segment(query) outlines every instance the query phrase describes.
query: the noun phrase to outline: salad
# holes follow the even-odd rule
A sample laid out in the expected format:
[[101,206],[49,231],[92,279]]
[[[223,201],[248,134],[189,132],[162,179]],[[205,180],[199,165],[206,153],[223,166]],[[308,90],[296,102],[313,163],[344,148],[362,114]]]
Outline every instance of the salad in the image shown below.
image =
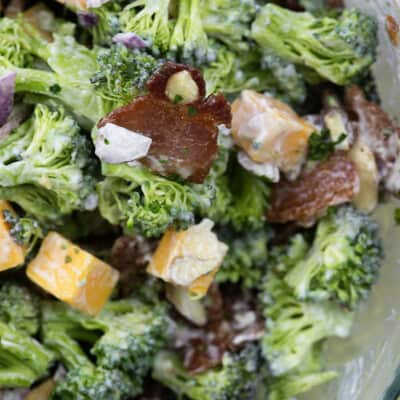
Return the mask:
[[[371,70],[378,46],[377,21],[354,8],[344,8],[340,1],[306,0],[74,0],[39,2],[12,0],[3,6],[0,22],[0,399],[55,400],[288,400],[338,377],[338,371],[325,366],[324,347],[327,339],[350,337],[357,309],[363,305],[379,275],[384,256],[380,230],[372,212],[386,196],[400,192],[400,128],[381,107]],[[387,33],[395,46],[399,29],[393,17],[387,22]],[[392,216],[400,222],[400,209]]]

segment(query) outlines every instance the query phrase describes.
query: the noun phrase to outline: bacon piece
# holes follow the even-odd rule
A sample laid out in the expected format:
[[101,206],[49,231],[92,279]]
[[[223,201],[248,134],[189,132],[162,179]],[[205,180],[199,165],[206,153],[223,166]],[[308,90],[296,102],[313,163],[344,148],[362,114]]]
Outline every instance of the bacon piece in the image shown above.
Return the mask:
[[181,351],[184,357],[184,365],[191,374],[197,374],[218,366],[221,364],[225,352],[238,350],[246,343],[259,340],[264,332],[264,325],[261,316],[257,313],[254,298],[251,294],[241,293],[236,286],[232,293],[221,293],[217,285],[213,285],[209,291],[206,300],[208,322],[204,327],[198,328],[187,327],[178,331],[175,342],[174,347]]
[[[229,104],[222,95],[214,95],[204,98],[205,92],[205,83],[200,73],[196,70],[185,65],[168,62],[148,80],[149,94],[136,98],[129,104],[113,111],[99,122],[98,127],[111,123],[142,134],[153,139],[149,154],[140,160],[143,165],[164,176],[171,176],[176,175],[195,183],[203,183],[217,154],[218,125],[223,124],[230,126],[231,116]],[[168,80],[173,74],[187,69],[198,86],[200,95],[198,100],[191,104],[175,104],[166,97],[165,91]]]
[[338,152],[332,156],[326,161],[320,163],[310,171],[303,172],[295,182],[282,181],[274,186],[272,197],[271,207],[267,213],[267,218],[270,222],[279,223],[284,223],[295,221],[301,225],[308,226],[314,223],[316,218],[322,215],[328,207],[344,203],[350,201],[359,189],[359,178],[353,164],[346,156],[344,152]]
[[400,135],[400,129],[382,109],[376,104],[365,99],[365,97],[361,89],[356,86],[351,86],[346,91],[346,105],[348,110],[352,115],[353,124],[357,134],[362,143],[366,145],[374,154],[378,167],[380,178],[384,180],[392,170],[395,162],[399,154],[399,147],[398,142]]

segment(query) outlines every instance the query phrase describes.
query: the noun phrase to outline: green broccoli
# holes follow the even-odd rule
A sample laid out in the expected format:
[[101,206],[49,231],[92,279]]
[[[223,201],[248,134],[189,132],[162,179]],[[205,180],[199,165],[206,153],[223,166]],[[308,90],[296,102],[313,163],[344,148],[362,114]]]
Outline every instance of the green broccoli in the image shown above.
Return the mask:
[[150,76],[157,68],[161,64],[154,57],[138,50],[129,49],[121,44],[113,44],[110,48],[98,50],[98,71],[89,79],[98,95],[119,105],[127,104],[136,96],[144,92],[145,84]]
[[353,313],[327,301],[315,303],[298,300],[286,283],[271,271],[267,276],[261,291],[261,299],[266,320],[266,332],[262,340],[263,355],[267,360],[273,376],[281,376],[299,367],[304,361],[314,345],[323,339],[332,336],[345,337],[349,335],[353,319]]
[[243,90],[248,89],[260,91],[267,91],[276,97],[290,103],[300,103],[304,101],[306,94],[306,90],[303,77],[296,69],[294,65],[283,61],[283,60],[275,55],[269,54],[260,54],[257,49],[252,49],[243,54],[236,53],[224,46],[218,45],[214,45],[216,54],[216,58],[210,65],[203,68],[203,72],[207,85],[207,92],[211,93],[220,91],[226,94],[237,93]]
[[236,234],[228,227],[223,227],[218,230],[218,237],[225,243],[229,245],[229,250],[223,261],[223,263],[217,274],[216,278],[217,282],[229,282],[236,283],[240,282],[245,288],[254,288],[258,287],[265,272],[268,257],[267,244],[269,236],[267,230],[251,231],[247,231],[240,234]]
[[300,366],[296,369],[282,376],[269,378],[269,400],[289,400],[300,394],[308,391],[314,387],[322,384],[334,379],[338,374],[334,371],[324,371],[321,354],[322,350],[321,342],[313,346]]
[[256,2],[252,0],[203,0],[201,4],[201,10],[200,10],[203,27],[207,35],[224,43],[231,49],[238,51],[248,51],[250,46],[248,39],[250,35],[250,29],[251,23],[255,16],[257,7]]
[[98,184],[99,204],[100,211],[103,217],[113,224],[120,224],[127,232],[138,233],[148,237],[160,236],[169,226],[174,225],[180,228],[185,228],[194,223],[194,211],[199,201],[207,201],[209,205],[211,200],[200,198],[190,185],[178,183],[154,174],[147,169],[120,164],[114,165],[103,163],[103,173],[107,178]]
[[[0,73],[7,71],[13,71],[17,72],[16,83],[16,92],[34,93],[60,102],[70,109],[89,127],[95,123],[103,116],[113,108],[113,103],[97,96],[90,82],[90,78],[98,71],[99,67],[97,62],[95,50],[90,50],[84,46],[77,43],[72,36],[54,35],[54,41],[50,43],[44,40],[32,25],[22,20],[12,20],[4,19],[0,22],[8,27],[3,30],[0,23],[0,43],[9,40],[9,31],[12,27],[18,35],[14,36],[11,42],[20,52],[0,53]],[[50,71],[41,69],[34,69],[33,66],[23,60],[27,55],[42,60],[50,67]]]
[[37,333],[39,326],[39,306],[38,299],[25,287],[13,282],[5,282],[0,285],[0,388],[9,387],[28,387],[37,380],[45,375],[51,363],[52,357],[51,353],[47,350],[31,336]]
[[39,299],[29,290],[26,287],[11,281],[7,281],[0,284],[0,320],[7,324],[13,325],[16,329],[25,332],[30,335],[33,335],[37,333],[39,329]]
[[52,360],[52,354],[28,334],[10,324],[0,321],[0,388],[9,387],[28,387],[37,380],[46,374]]
[[[167,338],[167,321],[165,304],[159,302],[147,303],[138,297],[128,299],[109,302],[98,316],[90,317],[72,309],[60,302],[48,301],[43,304],[43,323],[42,332],[45,344],[55,351],[68,370],[67,379],[56,388],[55,398],[64,399],[74,398],[91,399],[121,399],[138,394],[142,391],[143,380],[151,368],[155,355],[164,345]],[[85,349],[90,349],[88,354]]]
[[155,54],[164,53],[169,50],[172,31],[171,23],[169,19],[169,9],[171,0],[134,0],[125,7],[120,13],[120,24],[123,32],[133,32],[148,42],[152,50]]
[[212,54],[209,54],[210,50],[206,33],[204,31],[200,15],[202,7],[199,0],[180,0],[178,7],[178,15],[174,25],[169,46],[169,50],[178,57],[181,61],[199,64],[207,63]]
[[291,11],[273,4],[267,4],[262,8],[252,26],[252,37],[262,48],[273,51],[287,61],[312,69],[324,78],[340,85],[345,85],[349,83],[357,76],[367,71],[375,59],[377,43],[377,24],[373,18],[362,14],[358,11],[353,9],[345,9],[338,18],[324,17],[317,17],[307,12],[301,13]]
[[286,283],[294,290],[295,295],[301,299],[334,300],[353,309],[358,302],[366,297],[370,290],[372,285],[376,280],[379,269],[383,260],[382,247],[377,224],[372,218],[350,206],[343,206],[331,212],[319,222],[314,241],[309,251],[303,259],[288,272],[285,278]]
[[57,220],[60,216],[70,214],[73,210],[84,209],[88,201],[95,195],[94,179],[90,172],[94,165],[86,138],[80,134],[79,127],[73,119],[65,114],[62,109],[52,110],[45,106],[37,105],[31,118],[7,136],[0,141],[0,197],[17,203],[28,213],[40,221]]
[[193,400],[247,400],[254,399],[258,384],[259,356],[259,352],[257,346],[253,345],[249,345],[236,354],[226,353],[223,359],[222,366],[196,375],[191,375],[186,371],[179,358],[176,354],[169,352],[162,352],[158,354],[155,360],[153,370],[153,378],[159,381],[181,396],[183,395]]

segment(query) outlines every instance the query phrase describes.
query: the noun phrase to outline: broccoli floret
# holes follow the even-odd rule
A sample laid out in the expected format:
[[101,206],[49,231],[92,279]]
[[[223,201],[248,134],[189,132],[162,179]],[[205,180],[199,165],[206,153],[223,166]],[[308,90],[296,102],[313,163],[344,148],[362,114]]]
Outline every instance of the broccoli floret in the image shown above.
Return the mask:
[[208,45],[208,39],[206,34],[204,31],[200,15],[202,7],[200,4],[200,0],[179,0],[177,21],[176,19],[174,26],[169,47],[170,51],[177,55],[178,58],[184,62],[189,62],[199,64],[205,63],[213,55],[208,53],[211,51]]
[[298,300],[284,281],[272,272],[267,275],[261,291],[261,300],[263,304],[263,312],[266,319],[266,332],[262,340],[263,355],[267,359],[272,375],[277,376],[283,375],[300,366],[304,361],[314,345],[323,339],[332,336],[345,337],[349,334],[353,318],[353,313],[329,302],[322,302],[315,303]]
[[254,230],[262,228],[265,223],[265,214],[268,204],[270,190],[268,184],[261,179],[247,171],[234,162],[230,164],[225,175],[213,175],[211,170],[210,179],[205,181],[206,187],[213,188],[214,197],[211,204],[203,203],[199,210],[201,216],[209,218],[222,225],[230,225],[237,231],[241,231],[249,229]]
[[304,299],[327,300],[334,300],[353,309],[358,302],[366,297],[375,281],[383,259],[382,247],[377,223],[370,217],[350,206],[343,206],[330,213],[319,222],[312,247],[303,260],[299,262],[286,275],[285,280],[299,298]]
[[107,370],[100,368],[84,367],[69,371],[65,380],[60,382],[57,386],[51,398],[55,400],[123,400],[136,393],[136,389],[127,375],[117,370]]
[[334,371],[326,371],[323,366],[321,354],[322,347],[321,342],[313,346],[305,359],[298,368],[285,375],[278,377],[274,377],[268,382],[270,390],[269,397],[270,400],[289,400],[302,393],[309,391],[314,387],[322,384],[334,379],[338,374]]
[[171,0],[134,0],[121,11],[120,16],[120,21],[121,27],[124,32],[133,32],[148,42],[155,54],[168,52],[170,44],[172,29],[169,17],[169,9]]
[[14,282],[7,281],[0,285],[0,320],[7,324],[13,325],[18,330],[23,331],[31,335],[36,334],[39,328],[39,299],[30,291],[26,287]]
[[65,115],[64,110],[50,110],[47,106],[37,105],[31,118],[7,136],[0,141],[0,196],[18,204],[30,214],[40,221],[56,220],[61,215],[70,214],[73,210],[84,209],[86,200],[94,195],[94,179],[88,171],[92,168],[94,162],[90,157],[88,140],[80,132],[77,123],[70,117]]
[[229,282],[236,283],[240,282],[247,288],[254,288],[258,287],[264,274],[268,256],[267,245],[269,235],[266,230],[252,231],[248,231],[240,234],[236,234],[228,227],[224,227],[218,230],[218,236],[220,240],[229,245],[229,250],[223,261],[223,263],[216,276],[217,282]]
[[245,51],[249,50],[249,45],[248,38],[250,35],[250,25],[255,16],[257,6],[255,0],[204,0],[201,4],[201,17],[204,29],[207,35],[223,42],[231,49],[238,51]]
[[179,183],[159,176],[152,173],[147,169],[125,165],[113,165],[103,163],[103,174],[108,177],[98,185],[99,203],[100,212],[111,224],[121,224],[127,232],[138,233],[148,237],[160,236],[170,226],[175,226],[183,229],[194,223],[194,211],[199,201],[204,200],[197,195],[190,185]]
[[[0,30],[0,42],[8,40],[8,30],[12,27],[19,33],[15,38],[21,53],[0,54],[0,71],[13,71],[17,72],[16,83],[16,92],[35,93],[60,102],[65,105],[85,122],[88,128],[113,108],[113,104],[96,95],[94,89],[89,80],[99,69],[96,57],[96,50],[90,50],[84,46],[77,43],[72,36],[54,34],[54,40],[50,43],[43,39],[34,27],[23,20],[5,20],[10,28],[4,33]],[[42,60],[50,67],[50,71],[41,69],[36,69],[17,58],[26,57],[27,54]]]
[[107,49],[98,50],[98,72],[92,76],[90,80],[99,95],[105,99],[112,101],[120,105],[128,103],[136,96],[144,91],[146,82],[159,65],[159,61],[152,56],[143,52],[136,50],[128,49],[124,46],[120,44],[116,44]]
[[26,252],[28,255],[35,246],[39,240],[43,238],[44,234],[38,222],[34,219],[27,217],[21,217],[15,214],[9,210],[3,210],[3,216],[5,221],[9,227],[9,232],[12,237],[16,243],[25,247],[26,248]]
[[[99,316],[91,317],[72,309],[60,302],[45,302],[43,306],[43,332],[44,342],[55,351],[68,370],[67,378],[56,390],[56,398],[109,399],[121,399],[138,394],[142,391],[143,380],[151,368],[155,354],[163,347],[167,338],[167,321],[165,304],[159,302],[147,303],[137,298],[109,302]],[[113,391],[113,385],[117,385],[117,390]],[[94,357],[95,361],[90,361]],[[89,353],[85,349],[89,349]]]
[[268,54],[262,54],[254,49],[248,51],[244,54],[235,53],[224,46],[216,46],[215,51],[217,55],[215,60],[208,66],[203,69],[203,73],[207,84],[207,89],[208,93],[220,91],[227,94],[239,92],[246,89],[250,89],[260,91],[267,91],[276,97],[290,103],[300,103],[304,101],[306,94],[305,83],[303,77],[296,69],[294,65],[284,61],[276,55]]
[[46,374],[52,360],[52,354],[47,350],[27,333],[18,329],[11,324],[0,321],[0,388],[9,387],[28,387],[37,380]]
[[317,17],[307,12],[301,13],[291,11],[273,4],[267,4],[261,10],[252,26],[252,37],[262,48],[273,51],[285,60],[310,68],[326,79],[340,85],[349,84],[356,76],[365,72],[374,61],[377,44],[377,24],[373,18],[362,14],[358,11],[353,9],[345,9],[338,18],[324,17]]
[[169,352],[162,352],[158,354],[155,360],[153,370],[153,378],[159,381],[174,391],[180,396],[184,395],[193,400],[247,400],[254,399],[258,384],[259,356],[258,348],[254,345],[250,345],[236,354],[225,353],[223,360],[222,366],[197,375],[190,375],[185,369],[177,355]]

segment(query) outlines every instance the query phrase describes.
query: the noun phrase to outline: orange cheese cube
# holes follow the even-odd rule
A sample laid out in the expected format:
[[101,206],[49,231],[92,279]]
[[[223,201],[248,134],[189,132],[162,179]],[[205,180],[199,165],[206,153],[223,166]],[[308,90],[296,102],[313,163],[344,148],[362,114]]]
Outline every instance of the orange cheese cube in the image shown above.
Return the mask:
[[24,260],[25,260],[26,250],[24,247],[16,242],[11,235],[9,230],[10,228],[6,221],[5,221],[3,212],[7,210],[12,213],[14,213],[13,209],[7,201],[0,200],[0,272],[17,266],[23,264]]
[[294,176],[298,173],[301,165],[305,158],[307,150],[309,137],[315,129],[310,123],[300,117],[287,105],[269,96],[249,90],[244,90],[239,98],[232,103],[232,135],[236,144],[243,149],[250,159],[257,163],[265,163],[275,166],[286,174]]
[[215,276],[219,268],[228,249],[226,245],[218,240],[217,236],[212,232],[213,222],[206,219],[199,224],[191,227],[187,230],[183,231],[170,230],[166,232],[161,241],[148,266],[147,271],[151,274],[164,280],[165,281],[178,286],[186,287],[192,296],[201,297],[205,295]]
[[27,274],[30,279],[44,289],[59,299],[82,311],[92,315],[99,313],[108,299],[117,282],[120,274],[110,266],[72,243],[60,235],[54,232],[50,232],[44,240],[38,254],[30,263],[27,268]]

